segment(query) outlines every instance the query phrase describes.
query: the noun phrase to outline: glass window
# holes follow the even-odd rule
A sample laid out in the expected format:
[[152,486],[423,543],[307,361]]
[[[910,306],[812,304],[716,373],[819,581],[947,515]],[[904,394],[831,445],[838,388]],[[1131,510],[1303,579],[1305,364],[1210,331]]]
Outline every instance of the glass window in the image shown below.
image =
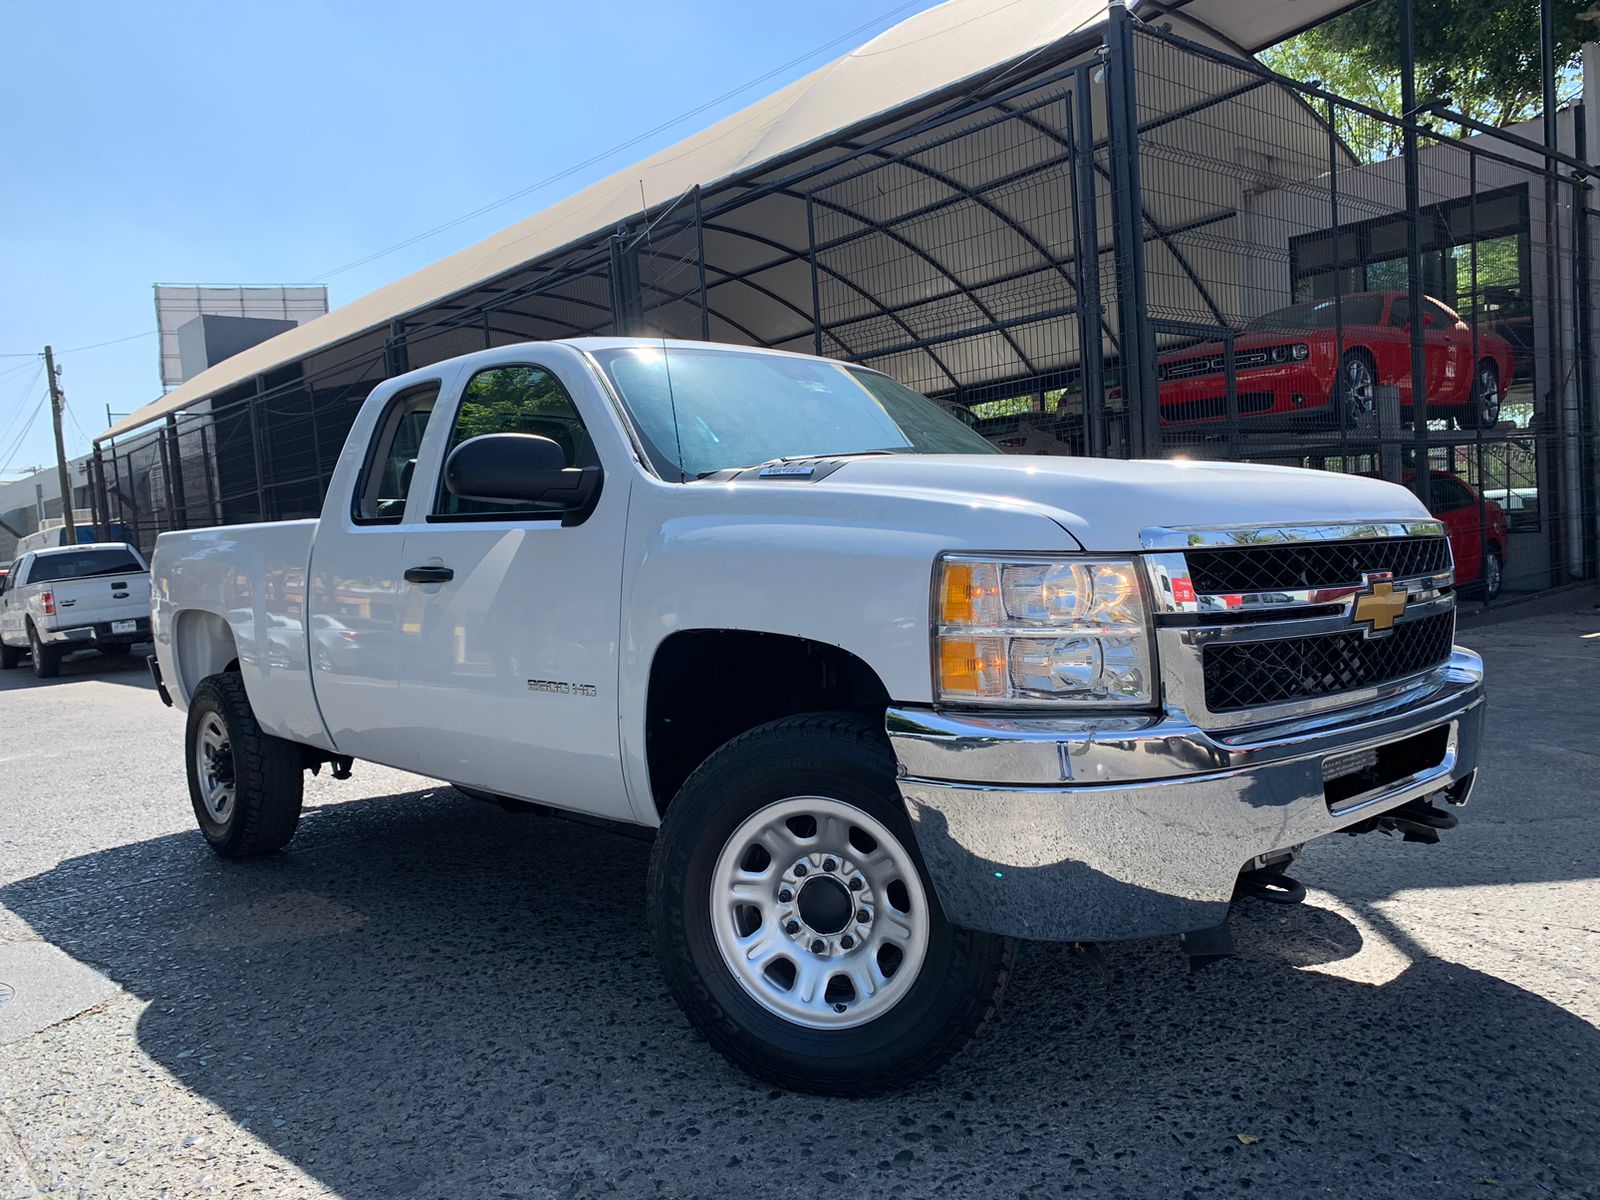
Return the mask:
[[1382,296],[1370,293],[1359,293],[1345,296],[1337,302],[1332,298],[1297,304],[1267,313],[1248,322],[1243,328],[1254,331],[1317,329],[1334,329],[1341,320],[1344,327],[1379,324],[1382,312]]
[[1395,298],[1392,304],[1388,323],[1392,328],[1404,328],[1410,321],[1410,302],[1408,297],[1400,296]]
[[436,383],[402,393],[393,400],[381,421],[375,450],[366,467],[358,490],[354,516],[359,523],[396,524],[402,520],[422,438],[438,397],[439,388]]
[[[599,466],[599,456],[570,396],[554,374],[540,366],[522,365],[483,369],[469,380],[458,408],[445,455],[470,437],[496,433],[520,433],[544,436],[556,442],[563,449],[566,467]],[[491,516],[545,514],[561,511],[559,507],[469,500],[453,495],[444,488],[442,474],[433,513],[440,516]]]
[[81,549],[41,555],[35,558],[28,583],[77,579],[116,574],[143,573],[145,569],[127,546]]
[[816,359],[756,352],[649,346],[596,351],[594,355],[634,420],[656,469],[666,478],[698,478],[729,468],[748,467],[776,459],[867,453],[994,454],[1000,451],[929,399],[879,373]]

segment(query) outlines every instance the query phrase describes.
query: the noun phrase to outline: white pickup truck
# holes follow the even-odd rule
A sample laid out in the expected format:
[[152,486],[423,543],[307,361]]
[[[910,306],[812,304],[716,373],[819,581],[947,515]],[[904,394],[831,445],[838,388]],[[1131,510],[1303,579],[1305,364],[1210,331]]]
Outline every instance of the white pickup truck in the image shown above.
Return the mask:
[[223,856],[275,851],[295,832],[305,769],[365,759],[434,776],[468,791],[653,831],[647,902],[663,971],[690,1021],[733,1062],[783,1086],[843,1094],[891,1088],[936,1067],[969,1040],[996,1004],[1020,937],[1082,943],[1181,934],[1195,956],[1227,950],[1225,915],[1239,888],[1291,898],[1297,886],[1280,869],[1317,836],[1383,829],[1434,842],[1472,786],[1483,711],[1481,660],[1455,647],[1451,552],[1442,529],[1404,488],[1364,478],[1265,466],[1004,456],[928,400],[878,372],[800,355],[688,342],[591,339],[509,346],[435,364],[379,385],[355,421],[317,520],[162,534],[155,553],[154,671],[164,699],[186,710],[191,803],[206,839]]
[[94,648],[107,655],[126,655],[136,642],[150,640],[150,570],[137,549],[130,544],[106,542],[63,546],[22,552],[0,583],[0,668],[13,669],[27,653],[38,678],[56,677],[63,655],[78,649]]

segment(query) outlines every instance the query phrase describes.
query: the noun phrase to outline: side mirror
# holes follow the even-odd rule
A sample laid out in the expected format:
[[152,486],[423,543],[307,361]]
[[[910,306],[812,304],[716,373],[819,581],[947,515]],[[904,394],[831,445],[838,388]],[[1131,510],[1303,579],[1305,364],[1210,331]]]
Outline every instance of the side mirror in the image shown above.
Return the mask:
[[578,524],[588,515],[598,498],[603,476],[600,467],[566,468],[564,452],[553,439],[533,434],[501,433],[476,436],[461,443],[450,454],[445,465],[445,486],[450,493],[467,500],[536,505],[565,513],[563,524]]

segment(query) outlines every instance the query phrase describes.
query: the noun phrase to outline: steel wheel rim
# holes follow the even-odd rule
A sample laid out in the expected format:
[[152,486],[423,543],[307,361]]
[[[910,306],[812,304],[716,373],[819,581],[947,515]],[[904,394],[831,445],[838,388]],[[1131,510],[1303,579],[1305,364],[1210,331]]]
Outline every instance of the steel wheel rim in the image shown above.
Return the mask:
[[232,815],[236,799],[236,784],[231,743],[225,722],[219,714],[211,713],[204,717],[196,743],[196,771],[202,802],[209,816],[219,824],[225,824]]
[[1344,388],[1346,409],[1351,424],[1359,425],[1374,413],[1374,381],[1365,359],[1355,355],[1347,360],[1344,372]]
[[[912,987],[926,958],[931,919],[928,897],[909,852],[883,824],[859,808],[831,798],[802,795],[771,804],[748,817],[727,840],[715,864],[709,898],[712,928],[723,962],[745,993],[769,1012],[795,1024],[812,1029],[847,1029],[879,1018],[895,1006]],[[850,898],[843,925],[818,921],[819,913],[832,916],[838,888]]]
[[1498,554],[1492,551],[1486,556],[1485,575],[1485,588],[1487,596],[1492,598],[1498,594],[1502,581],[1502,566]]
[[1483,425],[1490,426],[1497,423],[1501,403],[1498,384],[1498,376],[1494,368],[1486,364],[1479,372],[1479,395],[1478,399],[1480,418]]

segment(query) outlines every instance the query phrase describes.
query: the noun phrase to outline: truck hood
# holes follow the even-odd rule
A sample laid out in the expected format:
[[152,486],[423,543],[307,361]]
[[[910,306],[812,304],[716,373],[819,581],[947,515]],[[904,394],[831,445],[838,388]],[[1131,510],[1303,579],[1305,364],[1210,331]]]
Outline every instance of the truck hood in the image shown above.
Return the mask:
[[1381,481],[1325,471],[1246,464],[1169,460],[1116,460],[1066,457],[905,455],[852,458],[814,484],[773,480],[773,485],[843,488],[866,495],[969,497],[971,503],[1038,510],[1072,534],[1087,551],[1139,550],[1141,531],[1155,527],[1261,525],[1427,518],[1429,514],[1406,488]]

